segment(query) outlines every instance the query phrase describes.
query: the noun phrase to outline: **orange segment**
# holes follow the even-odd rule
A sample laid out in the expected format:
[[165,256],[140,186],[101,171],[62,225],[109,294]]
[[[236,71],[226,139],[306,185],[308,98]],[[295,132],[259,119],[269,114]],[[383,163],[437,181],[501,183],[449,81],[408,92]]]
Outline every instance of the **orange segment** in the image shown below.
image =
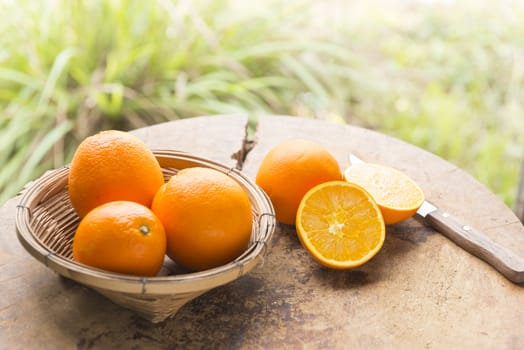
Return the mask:
[[369,163],[360,163],[352,165],[346,169],[344,176],[347,181],[353,183],[357,184],[366,189],[374,198],[382,212],[386,224],[393,224],[404,220],[414,215],[424,200],[424,195],[421,189],[409,176],[402,172],[393,168],[381,165]]
[[342,181],[331,181],[316,186],[306,193],[299,206],[297,214],[296,226],[298,237],[308,252],[320,263],[331,268],[343,269],[356,267],[365,263],[378,253],[382,246],[385,239],[385,227],[380,210],[369,193],[357,185]]

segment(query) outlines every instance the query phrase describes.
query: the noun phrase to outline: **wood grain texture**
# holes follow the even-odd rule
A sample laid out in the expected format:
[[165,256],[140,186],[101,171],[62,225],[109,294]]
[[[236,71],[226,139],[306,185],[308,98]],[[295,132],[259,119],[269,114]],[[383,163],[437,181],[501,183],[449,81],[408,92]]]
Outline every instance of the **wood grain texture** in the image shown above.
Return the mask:
[[182,151],[217,161],[230,166],[236,167],[238,152],[242,150],[244,140],[246,133],[247,115],[243,114],[235,114],[235,115],[200,117],[179,120],[152,126],[135,130],[133,133],[146,142],[151,149],[169,149]]
[[[377,256],[366,265],[350,271],[333,271],[318,265],[301,246],[293,226],[279,225],[264,263],[249,274],[229,284],[212,290],[187,304],[171,319],[155,325],[114,304],[95,292],[58,276],[29,256],[16,241],[14,223],[16,197],[0,208],[0,223],[3,234],[0,238],[0,320],[0,349],[47,349],[66,348],[89,349],[208,349],[405,349],[524,349],[524,290],[521,285],[511,283],[487,264],[467,253],[444,237],[413,219],[388,227],[386,242]],[[411,175],[434,203],[489,234],[492,239],[524,255],[524,228],[513,213],[492,193],[456,166],[404,142],[369,130],[302,118],[262,116],[259,121],[254,147],[247,155],[242,170],[253,178],[265,153],[281,140],[300,137],[320,142],[334,154],[342,167],[346,167],[348,151],[354,152],[363,159],[393,166]],[[137,130],[138,135],[155,148],[175,148],[236,165],[231,155],[239,151],[244,139],[245,117],[201,117]]]

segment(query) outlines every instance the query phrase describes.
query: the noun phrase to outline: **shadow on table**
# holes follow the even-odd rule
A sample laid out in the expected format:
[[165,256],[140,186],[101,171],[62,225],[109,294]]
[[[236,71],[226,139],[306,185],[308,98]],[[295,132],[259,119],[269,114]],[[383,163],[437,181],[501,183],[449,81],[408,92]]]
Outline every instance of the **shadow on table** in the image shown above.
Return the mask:
[[328,335],[335,332],[330,321],[331,317],[351,316],[355,311],[355,303],[363,301],[360,290],[382,282],[402,256],[409,256],[410,251],[425,241],[424,236],[433,232],[422,226],[411,232],[407,232],[413,223],[388,228],[388,234],[384,247],[378,255],[365,265],[356,269],[343,271],[333,270],[321,266],[312,259],[301,245],[292,226],[279,225],[270,249],[262,266],[235,281],[212,290],[186,304],[171,318],[158,324],[154,324],[117,305],[95,292],[66,279],[60,278],[61,290],[60,297],[64,298],[64,305],[56,304],[48,311],[58,330],[74,340],[77,349],[150,347],[161,348],[237,348],[245,346],[276,347],[284,343],[288,346],[299,346],[305,343],[320,346],[329,346]]

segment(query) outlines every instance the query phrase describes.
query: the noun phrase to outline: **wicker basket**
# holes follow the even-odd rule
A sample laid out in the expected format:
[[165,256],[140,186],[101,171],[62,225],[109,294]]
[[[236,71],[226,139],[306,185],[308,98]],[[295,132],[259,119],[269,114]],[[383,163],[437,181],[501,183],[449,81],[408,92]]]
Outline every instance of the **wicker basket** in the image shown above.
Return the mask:
[[252,234],[248,248],[242,255],[232,262],[216,268],[194,273],[178,273],[167,258],[161,273],[157,276],[145,278],[113,273],[85,266],[72,260],[72,241],[79,219],[71,205],[67,191],[68,167],[51,171],[31,184],[24,192],[17,208],[16,225],[18,238],[26,250],[35,258],[59,274],[92,288],[121,306],[131,309],[153,322],[159,322],[175,314],[184,304],[211,289],[234,280],[250,271],[263,259],[274,231],[276,222],[273,208],[270,201],[263,191],[241,172],[216,162],[191,155],[181,151],[154,151],[167,179],[180,169],[197,166],[207,167],[223,172],[235,180],[244,188],[250,199],[254,216]]

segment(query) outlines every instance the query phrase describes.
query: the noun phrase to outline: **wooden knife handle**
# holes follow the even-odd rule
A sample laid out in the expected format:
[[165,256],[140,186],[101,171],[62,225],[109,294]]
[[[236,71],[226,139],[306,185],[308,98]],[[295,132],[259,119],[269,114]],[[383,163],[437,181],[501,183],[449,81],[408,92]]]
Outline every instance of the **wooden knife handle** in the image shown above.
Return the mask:
[[524,282],[524,260],[513,252],[495,242],[487,235],[463,223],[458,219],[447,213],[438,209],[426,215],[425,220],[429,224],[465,250],[491,265],[508,279],[516,283],[520,283]]

